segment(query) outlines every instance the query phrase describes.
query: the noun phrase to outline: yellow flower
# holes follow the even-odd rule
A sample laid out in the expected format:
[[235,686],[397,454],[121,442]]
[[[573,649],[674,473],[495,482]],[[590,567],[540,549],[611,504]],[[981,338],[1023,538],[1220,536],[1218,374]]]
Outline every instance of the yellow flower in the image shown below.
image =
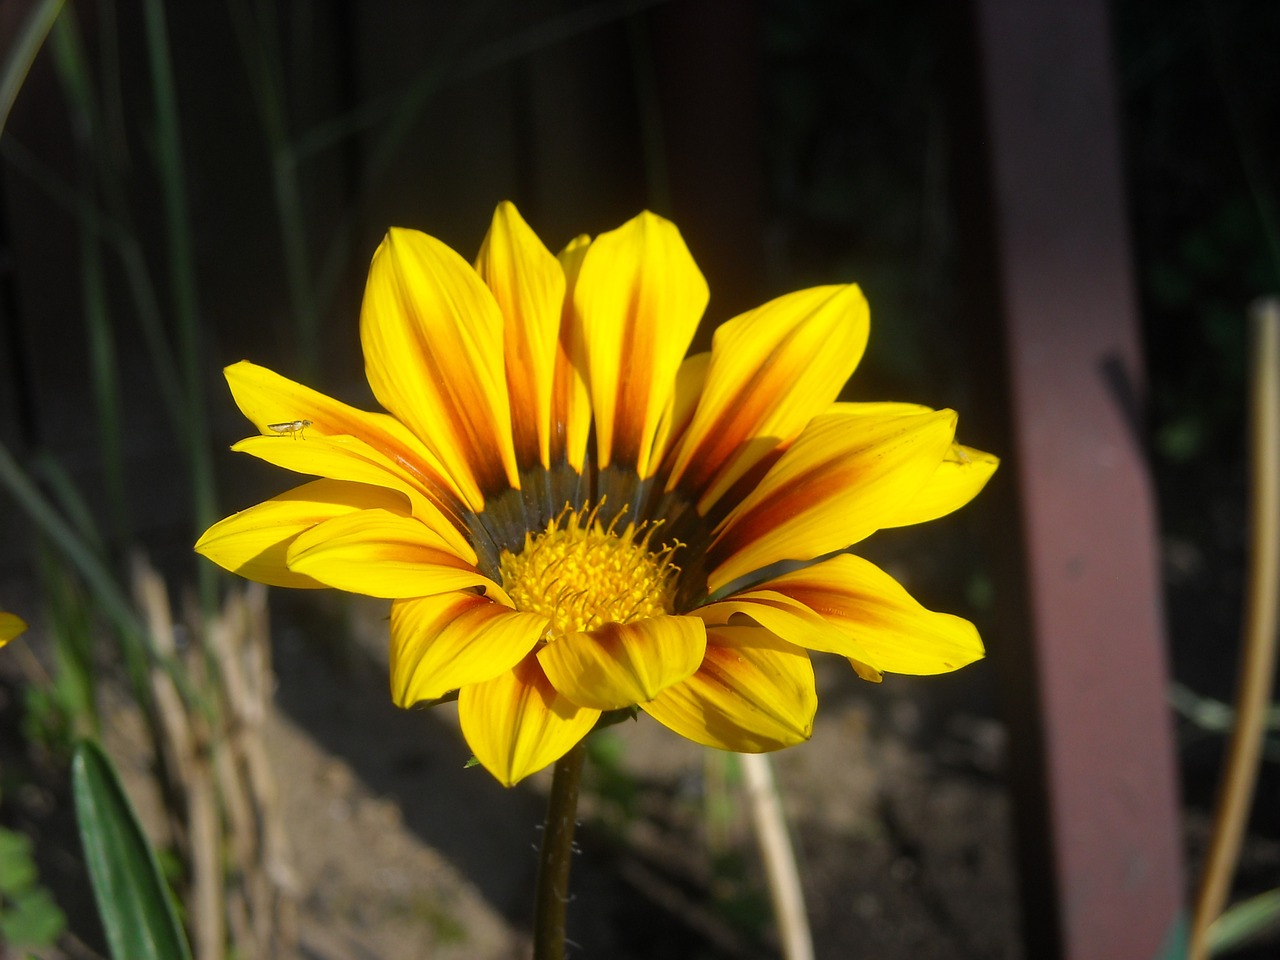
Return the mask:
[[976,496],[997,465],[994,456],[954,444],[955,414],[907,404],[835,403],[865,348],[869,321],[865,299],[854,284],[789,293],[720,326],[710,352],[684,357],[708,300],[708,288],[674,224],[647,212],[592,241],[583,236],[553,257],[509,203],[501,204],[473,268],[445,244],[419,232],[393,228],[373,257],[362,310],[361,335],[369,384],[387,413],[361,411],[245,361],[225,369],[236,403],[260,432],[232,448],[319,478],[213,525],[195,549],[230,571],[271,585],[336,588],[391,600],[391,693],[402,708],[457,692],[462,732],[478,760],[507,786],[562,757],[608,711],[636,706],[672,730],[701,744],[748,753],[780,749],[808,738],[817,704],[809,649],[844,656],[868,680],[889,672],[931,674],[953,670],[982,656],[982,643],[970,622],[920,607],[888,574],[844,550],[880,528],[916,523],[946,514]]
[[0,611],[0,648],[27,630],[27,624],[19,617],[11,613]]

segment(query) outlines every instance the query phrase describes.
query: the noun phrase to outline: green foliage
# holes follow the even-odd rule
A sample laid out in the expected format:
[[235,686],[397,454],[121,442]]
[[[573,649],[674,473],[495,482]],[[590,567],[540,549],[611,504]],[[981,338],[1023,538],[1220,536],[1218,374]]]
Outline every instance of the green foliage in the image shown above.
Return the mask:
[[39,745],[56,757],[68,758],[77,739],[96,734],[98,725],[93,658],[94,607],[75,577],[49,550],[44,550],[40,568],[46,603],[48,630],[54,640],[54,663],[49,683],[41,686],[31,685],[26,690],[23,731],[29,742]]
[[22,948],[37,948],[51,946],[66,927],[66,918],[49,893],[39,883],[30,840],[23,834],[0,828],[0,942]]
[[1214,956],[1227,954],[1239,947],[1246,945],[1258,936],[1280,928],[1280,888],[1275,888],[1236,904],[1223,913],[1210,927],[1208,933],[1210,954]]
[[108,756],[90,740],[79,744],[72,765],[73,796],[91,881],[112,956],[119,960],[191,960],[190,949],[176,915],[172,894],[161,875],[154,850],[145,835]]

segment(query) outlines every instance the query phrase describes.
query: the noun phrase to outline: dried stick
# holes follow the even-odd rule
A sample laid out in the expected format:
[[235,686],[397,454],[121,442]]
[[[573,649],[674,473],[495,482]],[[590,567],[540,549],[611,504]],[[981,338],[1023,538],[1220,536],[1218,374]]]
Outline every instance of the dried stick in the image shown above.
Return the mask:
[[1280,299],[1266,299],[1251,308],[1252,364],[1250,411],[1251,445],[1250,559],[1247,584],[1244,634],[1236,699],[1236,716],[1225,767],[1221,776],[1210,845],[1196,899],[1191,929],[1190,960],[1203,960],[1208,954],[1208,931],[1225,906],[1239,854],[1254,791],[1264,735],[1268,703],[1276,667],[1277,627],[1280,622]]
[[789,837],[784,813],[768,754],[741,754],[740,758],[753,820],[765,868],[783,953],[786,960],[814,960],[814,950],[794,850]]

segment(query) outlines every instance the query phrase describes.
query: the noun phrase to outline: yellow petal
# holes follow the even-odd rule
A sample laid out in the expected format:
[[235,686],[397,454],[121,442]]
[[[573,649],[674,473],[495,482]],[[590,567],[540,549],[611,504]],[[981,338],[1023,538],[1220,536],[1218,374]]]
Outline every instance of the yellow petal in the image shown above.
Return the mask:
[[550,456],[552,464],[566,462],[578,473],[582,473],[591,425],[591,404],[585,376],[588,365],[585,336],[581,319],[574,306],[573,293],[590,240],[586,235],[575,238],[558,256],[564,273],[566,286],[556,353],[551,412]]
[[574,304],[583,321],[589,358],[589,379],[598,451],[598,466],[602,469],[617,461],[646,478],[652,471],[649,460],[660,418],[674,389],[676,374],[708,301],[708,287],[674,224],[646,211],[616,230],[600,235],[587,249],[574,290]]
[[706,381],[711,355],[708,351],[688,356],[682,363],[677,373],[675,390],[660,422],[650,463],[657,465],[663,463],[683,436],[691,423]]
[[885,524],[924,486],[950,447],[955,427],[955,413],[948,410],[910,416],[854,417],[837,412],[816,417],[740,505],[721,524],[709,552],[708,590],[714,592],[741,577],[783,560],[809,560],[854,544]]
[[248,579],[270,585],[299,588],[324,588],[326,584],[287,568],[286,557],[290,546],[300,534],[325,521],[362,510],[379,509],[403,516],[409,514],[406,498],[391,490],[369,485],[324,479],[307,483],[216,523],[203,534],[195,546],[196,551],[225,569]]
[[666,490],[681,486],[700,495],[696,506],[703,515],[740,478],[780,445],[792,441],[812,418],[830,406],[862,357],[868,337],[869,315],[866,301],[857,285],[812,288],[785,295],[722,325],[715,333],[709,370],[698,408],[680,446]]
[[[386,414],[359,410],[248,361],[242,361],[224,368],[224,374],[238,407],[263,435],[280,440],[294,440],[304,444],[313,439],[336,435],[357,437],[380,455],[381,462],[395,465],[396,473],[425,495],[448,505],[462,503],[458,487],[448,476],[438,458],[398,420]],[[309,420],[304,429],[285,435],[273,429],[272,425]]]
[[980,492],[994,473],[999,464],[999,457],[973,448],[954,443],[934,474],[920,491],[889,521],[882,526],[894,527],[925,522],[948,514],[965,505]]
[[775,577],[750,590],[704,609],[715,622],[730,613],[745,615],[796,644],[852,658],[875,671],[921,675],[950,672],[983,657],[984,649],[976,628],[966,619],[925,609],[894,579],[864,558],[843,554],[798,571]]
[[245,453],[286,469],[333,479],[380,487],[399,492],[407,498],[412,515],[447,540],[458,555],[474,562],[475,556],[473,549],[459,528],[464,522],[449,517],[394,463],[359,438],[340,435],[309,438],[295,442],[285,438],[261,436],[247,438],[232,446],[232,451]]
[[538,652],[538,658],[548,678],[558,690],[580,705],[602,710],[619,709],[651,700],[662,690],[688,677],[699,667],[706,644],[705,631],[701,621],[693,617],[663,616],[622,624],[610,623],[589,632],[569,634],[552,640]]
[[833,404],[829,411],[833,413],[841,413],[853,416],[903,416],[937,412],[932,408],[924,405],[897,401],[875,401],[871,402],[842,402]]
[[690,678],[663,691],[652,701],[640,707],[675,733],[702,744],[728,750],[750,753],[771,751],[799,743],[811,736],[817,700],[812,667],[804,650],[755,627],[709,627],[703,664]]
[[491,292],[467,263],[442,242],[414,230],[392,229],[376,252],[371,265],[361,313],[361,337],[369,383],[379,402],[404,423],[433,450],[460,488],[467,503],[477,512],[483,508],[484,497],[518,485],[505,371],[503,318]]
[[338,517],[318,525],[297,537],[287,554],[289,568],[335,588],[374,597],[397,598],[429,596],[479,586],[491,595],[510,603],[499,587],[477,571],[473,563],[458,557],[444,539],[417,520],[374,509]]
[[8,612],[0,612],[0,647],[24,633],[27,628],[26,622],[16,615]]
[[558,260],[545,247],[509,201],[499,204],[478,256],[475,268],[492,292],[505,321],[504,332],[506,379],[511,409],[520,413],[511,420],[517,461],[520,467],[549,466],[549,435],[554,368],[565,290],[565,274]]
[[463,734],[474,755],[493,776],[507,787],[561,758],[590,731],[599,718],[601,711],[578,706],[554,688],[544,674],[535,656],[529,654],[513,669],[491,680],[462,687],[459,697],[459,717]]
[[534,646],[548,627],[546,618],[533,614],[516,612],[484,596],[469,592],[458,592],[429,597],[394,600],[391,610],[390,676],[393,702],[405,709],[422,700],[433,700],[461,687],[491,679],[515,667]]

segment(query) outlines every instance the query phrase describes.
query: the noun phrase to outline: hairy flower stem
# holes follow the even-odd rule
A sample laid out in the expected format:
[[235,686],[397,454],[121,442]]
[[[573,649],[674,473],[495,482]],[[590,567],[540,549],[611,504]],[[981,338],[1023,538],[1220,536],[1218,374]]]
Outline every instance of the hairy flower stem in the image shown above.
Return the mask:
[[581,777],[585,756],[585,742],[580,742],[555,764],[541,848],[535,892],[535,907],[533,927],[534,960],[563,960],[565,943],[565,917],[568,900],[569,877]]

